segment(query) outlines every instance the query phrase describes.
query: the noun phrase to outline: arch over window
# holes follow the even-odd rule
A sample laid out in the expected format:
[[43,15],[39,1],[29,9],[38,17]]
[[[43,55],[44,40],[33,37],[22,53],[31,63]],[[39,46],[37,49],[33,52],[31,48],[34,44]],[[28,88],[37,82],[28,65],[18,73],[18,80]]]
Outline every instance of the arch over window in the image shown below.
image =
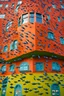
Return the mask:
[[54,40],[54,34],[52,32],[48,32],[48,39]]
[[29,69],[29,64],[27,62],[23,62],[20,66],[19,72],[20,71],[28,71]]
[[62,37],[60,37],[60,41],[62,45],[63,44],[64,46],[64,38]]
[[52,70],[55,71],[60,71],[60,69],[61,69],[59,64],[57,62],[53,62],[52,65]]
[[1,68],[2,73],[6,72],[6,65],[3,65]]
[[14,64],[10,66],[10,72],[14,72],[15,66]]
[[52,96],[60,96],[60,89],[58,84],[53,84],[51,87]]
[[6,46],[4,46],[3,52],[7,52],[8,48],[7,44]]
[[36,71],[43,71],[44,69],[44,64],[41,62],[37,62],[36,65]]
[[22,96],[22,90],[21,85],[16,85],[14,91],[14,96]]

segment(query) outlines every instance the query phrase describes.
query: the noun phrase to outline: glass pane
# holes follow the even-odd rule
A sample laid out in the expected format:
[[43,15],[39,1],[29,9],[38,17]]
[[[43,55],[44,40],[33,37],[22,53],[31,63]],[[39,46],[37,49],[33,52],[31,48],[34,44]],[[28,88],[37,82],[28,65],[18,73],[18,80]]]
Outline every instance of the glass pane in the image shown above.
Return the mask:
[[2,5],[4,4],[0,4],[0,7],[4,6]]
[[24,18],[23,20],[22,18],[22,22],[23,24],[28,22],[28,18]]
[[28,70],[28,66],[24,66],[24,70]]
[[10,45],[10,50],[11,50],[15,49],[13,47],[13,41]]
[[53,41],[54,37],[54,34],[52,32],[48,32],[48,39],[52,39]]
[[2,66],[2,70],[1,68],[2,72],[4,72],[6,71],[6,66]]
[[0,18],[5,18],[5,14],[0,14]]
[[60,40],[61,44],[64,44],[64,38],[62,37],[60,37]]
[[17,48],[18,41],[17,40],[13,42],[14,49],[18,49]]
[[20,85],[16,85],[15,89],[14,96],[22,96],[21,91],[22,93],[21,86]]
[[52,87],[52,96],[60,96],[60,92],[59,87],[57,84],[53,84]]
[[59,16],[58,19],[59,23],[61,20]]
[[64,5],[60,5],[62,6],[60,7],[64,9]]
[[39,63],[41,62],[37,63],[36,64],[36,71],[40,71],[44,70],[44,66],[43,63]]
[[23,62],[20,66],[20,71],[27,70],[29,70],[29,66],[27,62]]
[[30,17],[30,22],[33,23],[34,23],[34,18]]
[[10,67],[10,71],[13,72],[14,70],[14,65],[11,65]]
[[37,22],[42,23],[42,18],[38,18],[37,16],[36,21]]
[[2,51],[6,52],[8,49],[8,47],[6,46],[4,46],[4,50]]
[[55,8],[56,8],[56,5],[53,4],[52,7]]

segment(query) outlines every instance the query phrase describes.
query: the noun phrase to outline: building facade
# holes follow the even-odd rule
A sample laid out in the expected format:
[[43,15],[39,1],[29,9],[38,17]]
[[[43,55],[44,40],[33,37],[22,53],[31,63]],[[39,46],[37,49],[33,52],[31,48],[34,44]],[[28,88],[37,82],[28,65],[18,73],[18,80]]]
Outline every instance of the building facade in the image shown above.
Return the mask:
[[39,96],[64,96],[64,91],[63,93],[64,87],[64,0],[0,0],[0,95],[2,96],[6,96],[10,95],[15,96]]

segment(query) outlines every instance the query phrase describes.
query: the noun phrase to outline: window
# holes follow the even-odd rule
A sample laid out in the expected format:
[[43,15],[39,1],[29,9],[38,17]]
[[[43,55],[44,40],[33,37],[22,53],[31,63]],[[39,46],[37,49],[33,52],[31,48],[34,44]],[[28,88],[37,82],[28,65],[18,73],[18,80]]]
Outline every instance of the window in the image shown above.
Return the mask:
[[0,14],[0,18],[3,18],[1,19],[5,18],[5,14]]
[[52,32],[48,32],[48,39],[54,40],[54,34]]
[[34,23],[34,12],[31,12],[30,15],[30,22],[33,23]]
[[12,21],[9,21],[6,26],[6,31],[8,31],[8,30],[12,25]]
[[0,7],[4,6],[2,5],[4,4],[0,4]]
[[47,15],[47,19],[50,20],[50,15]]
[[10,50],[14,50],[17,49],[18,45],[18,41],[16,40],[12,42],[10,46]]
[[22,24],[29,22],[28,21],[28,14],[24,14],[23,16],[22,14]]
[[18,26],[22,25],[21,24],[21,16],[18,20]]
[[62,2],[62,0],[59,1]]
[[36,65],[36,71],[43,71],[44,69],[44,64],[41,62],[37,62]]
[[52,4],[52,7],[55,8],[56,8],[56,5]]
[[22,3],[22,1],[18,1],[18,4],[16,5],[21,5]]
[[60,90],[58,84],[54,84],[51,86],[52,96],[60,96]]
[[13,41],[10,45],[10,50],[13,50]]
[[60,66],[57,62],[53,62],[52,65],[52,70],[55,71],[60,71]]
[[36,13],[36,22],[42,23],[42,15],[38,13]]
[[23,62],[20,66],[20,69],[18,70],[23,71],[29,71],[29,64],[27,62]]
[[15,11],[16,12],[18,12],[18,10],[20,6],[22,3],[22,1],[18,1]]
[[6,66],[4,64],[1,69],[2,73],[6,72]]
[[16,39],[13,43],[13,48],[14,50],[18,48],[17,47],[18,41]]
[[59,16],[58,19],[59,23],[61,20]]
[[14,72],[15,65],[11,65],[10,68],[10,72]]
[[8,4],[7,5],[6,3],[5,8],[8,8]]
[[64,38],[62,37],[60,37],[60,41],[62,45],[63,44],[64,46]]
[[64,5],[61,4],[61,8],[64,9]]
[[8,48],[7,44],[6,46],[4,46],[3,52],[7,52]]
[[16,85],[14,89],[14,96],[22,96],[22,89],[20,85]]
[[62,20],[64,20],[64,17],[62,17]]

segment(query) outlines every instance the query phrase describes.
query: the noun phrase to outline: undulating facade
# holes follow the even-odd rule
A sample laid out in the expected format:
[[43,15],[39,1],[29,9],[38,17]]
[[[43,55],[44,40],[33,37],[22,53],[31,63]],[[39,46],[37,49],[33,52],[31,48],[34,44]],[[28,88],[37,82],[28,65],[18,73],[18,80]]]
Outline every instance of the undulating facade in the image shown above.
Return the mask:
[[64,96],[64,0],[0,0],[0,96]]

